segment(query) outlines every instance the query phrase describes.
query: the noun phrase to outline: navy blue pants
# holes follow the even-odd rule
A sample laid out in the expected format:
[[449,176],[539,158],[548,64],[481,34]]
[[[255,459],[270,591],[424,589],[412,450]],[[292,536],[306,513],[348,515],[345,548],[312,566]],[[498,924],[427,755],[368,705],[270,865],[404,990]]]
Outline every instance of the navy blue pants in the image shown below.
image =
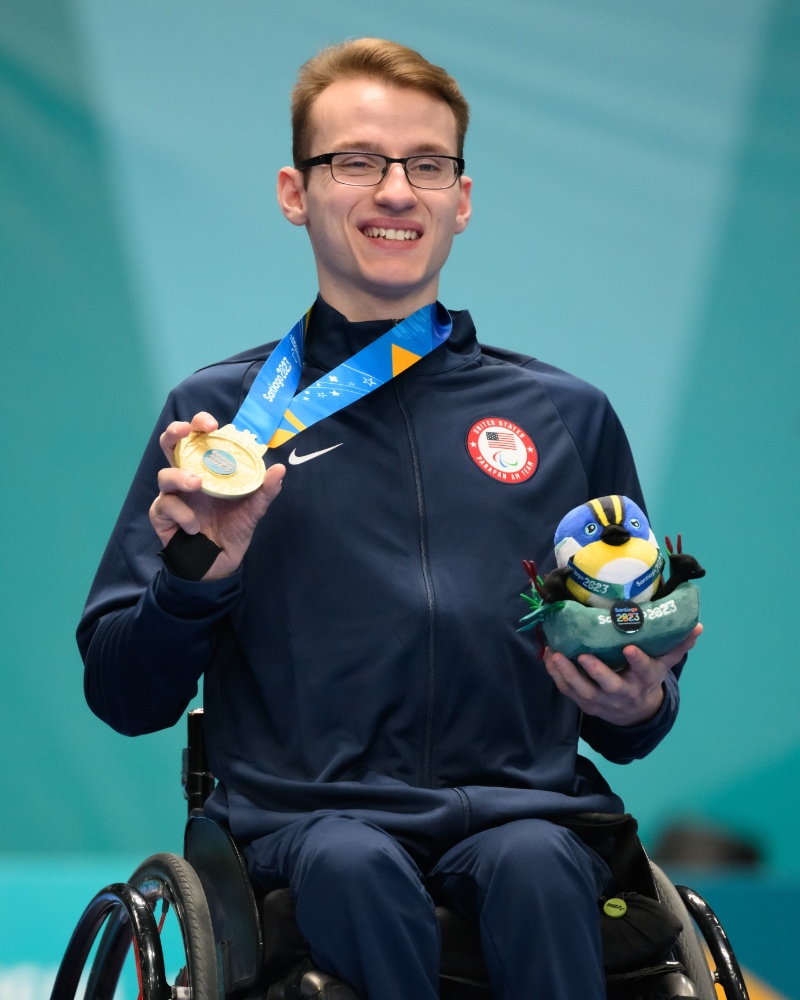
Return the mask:
[[265,889],[286,881],[294,891],[298,924],[310,946],[313,959],[321,967],[350,984],[362,1000],[437,1000],[440,947],[438,929],[429,888],[433,886],[437,901],[478,922],[486,962],[496,1000],[530,1000],[533,996],[554,1000],[602,1000],[605,996],[597,900],[611,881],[605,862],[569,831],[541,819],[520,819],[479,832],[448,848],[425,876],[409,852],[393,837],[377,826],[345,815],[321,814],[306,818],[258,841],[248,852],[255,877]]

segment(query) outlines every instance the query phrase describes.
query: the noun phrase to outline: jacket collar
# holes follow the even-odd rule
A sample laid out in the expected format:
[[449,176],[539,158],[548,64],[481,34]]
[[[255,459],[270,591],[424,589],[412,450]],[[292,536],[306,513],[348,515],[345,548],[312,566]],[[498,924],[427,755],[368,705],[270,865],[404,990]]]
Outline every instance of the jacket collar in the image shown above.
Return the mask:
[[[385,320],[351,322],[318,295],[313,307],[305,342],[305,363],[325,371],[329,371],[386,332],[399,321]],[[477,342],[474,325],[468,311],[452,311],[453,330],[448,340],[408,370],[409,375],[432,374],[460,366],[478,356],[480,349]]]

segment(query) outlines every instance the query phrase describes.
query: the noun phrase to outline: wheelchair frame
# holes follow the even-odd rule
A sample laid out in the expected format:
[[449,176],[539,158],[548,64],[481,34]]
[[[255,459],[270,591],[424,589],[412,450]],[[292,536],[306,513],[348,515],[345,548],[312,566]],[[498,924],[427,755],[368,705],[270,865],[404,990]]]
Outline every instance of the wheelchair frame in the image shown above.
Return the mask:
[[[94,951],[83,1000],[112,1000],[128,951],[133,948],[141,1000],[359,1000],[348,986],[314,966],[294,921],[290,889],[277,889],[257,902],[243,856],[227,830],[202,814],[203,804],[215,785],[205,754],[202,708],[187,714],[188,740],[183,755],[182,782],[188,806],[183,855],[156,854],[141,864],[126,883],[111,884],[97,893],[86,907],[68,943],[53,986],[51,1000],[71,1000],[78,995],[88,957]],[[665,1000],[695,996],[703,1000],[717,1000],[716,984],[722,987],[726,1000],[749,1000],[746,985],[728,938],[709,904],[691,888],[673,885],[660,869],[648,859],[637,838],[639,879],[644,865],[651,894],[676,915],[684,927],[669,959],[648,969],[607,976],[608,996],[622,1000]],[[443,939],[441,1000],[492,1000],[476,928],[451,911],[436,907]],[[167,982],[160,927],[171,910],[178,923],[185,963],[175,982]],[[706,944],[715,967],[710,968],[702,942]]]

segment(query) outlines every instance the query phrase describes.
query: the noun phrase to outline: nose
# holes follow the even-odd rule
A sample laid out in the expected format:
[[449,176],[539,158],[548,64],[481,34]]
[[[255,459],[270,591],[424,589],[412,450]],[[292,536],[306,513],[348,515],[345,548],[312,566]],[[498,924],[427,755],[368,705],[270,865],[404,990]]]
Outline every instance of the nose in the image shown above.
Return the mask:
[[393,163],[388,165],[386,172],[380,183],[374,188],[376,201],[402,205],[413,204],[418,200],[413,187],[409,182],[402,164],[398,163]]
[[600,536],[601,540],[607,544],[616,546],[621,545],[628,541],[631,536],[627,529],[619,525],[614,524],[605,526]]

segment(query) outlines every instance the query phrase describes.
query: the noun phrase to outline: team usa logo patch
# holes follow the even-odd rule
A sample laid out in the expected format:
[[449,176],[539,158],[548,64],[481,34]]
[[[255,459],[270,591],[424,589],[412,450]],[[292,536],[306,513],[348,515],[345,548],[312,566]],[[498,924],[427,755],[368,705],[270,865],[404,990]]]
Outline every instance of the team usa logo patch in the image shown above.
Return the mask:
[[532,438],[515,423],[501,418],[491,417],[480,420],[473,425],[467,436],[467,449],[470,456],[481,470],[497,481],[511,484],[523,482],[531,478],[538,466],[538,452]]

